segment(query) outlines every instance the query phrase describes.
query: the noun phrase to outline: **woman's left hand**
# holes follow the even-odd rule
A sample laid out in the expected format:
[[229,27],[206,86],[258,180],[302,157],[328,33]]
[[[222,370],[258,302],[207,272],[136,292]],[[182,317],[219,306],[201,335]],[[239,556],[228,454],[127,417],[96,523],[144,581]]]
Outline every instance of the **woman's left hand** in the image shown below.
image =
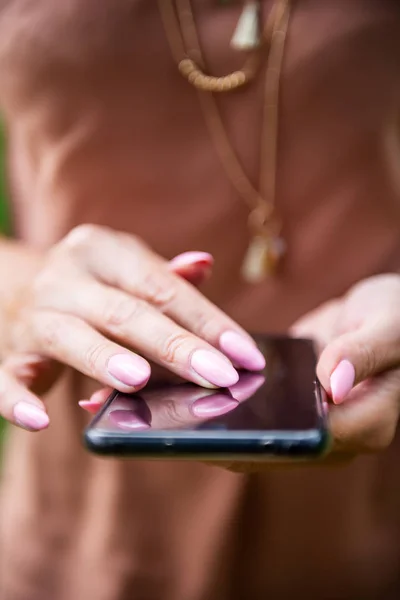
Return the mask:
[[[291,332],[294,336],[314,338],[320,350],[317,373],[330,398],[329,406],[329,420],[333,443],[331,452],[321,461],[312,461],[317,465],[340,463],[359,454],[375,452],[386,449],[394,438],[400,414],[400,275],[382,275],[367,279],[356,285],[343,297],[323,305],[297,322]],[[234,463],[226,466],[231,470],[242,472],[256,471],[271,468],[271,464]]]
[[395,435],[400,412],[400,275],[382,275],[365,280],[351,288],[346,296],[323,307],[300,320],[293,328],[294,335],[314,337],[322,350],[316,371],[320,380],[333,402],[328,408],[333,439],[333,451],[357,454],[382,450],[389,446]]

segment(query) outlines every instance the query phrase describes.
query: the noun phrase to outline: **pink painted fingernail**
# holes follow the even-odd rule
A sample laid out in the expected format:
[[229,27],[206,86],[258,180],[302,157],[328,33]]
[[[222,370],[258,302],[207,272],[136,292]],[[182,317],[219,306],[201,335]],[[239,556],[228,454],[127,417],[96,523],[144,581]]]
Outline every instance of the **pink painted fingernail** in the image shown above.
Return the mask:
[[112,392],[112,389],[106,388],[101,388],[92,394],[89,398],[90,402],[98,404],[103,404]]
[[219,416],[231,411],[239,406],[239,403],[227,395],[219,394],[214,394],[214,395],[199,399],[192,404],[191,410],[196,417],[205,418],[209,418]]
[[149,380],[151,372],[150,367],[146,360],[138,356],[123,354],[115,355],[110,358],[107,365],[110,375],[125,385],[133,387],[144,384]]
[[103,405],[103,403],[98,403],[91,400],[82,400],[78,402],[79,406],[88,412],[92,414],[96,414],[98,411]]
[[191,360],[191,365],[194,371],[201,377],[213,385],[220,387],[228,387],[237,383],[239,376],[237,372],[229,361],[213,352],[205,350],[198,350],[193,353]]
[[220,348],[234,363],[247,370],[255,371],[259,371],[264,369],[266,365],[264,356],[253,342],[235,331],[225,331],[220,337],[219,344]]
[[169,263],[170,266],[175,268],[191,266],[201,264],[212,266],[213,262],[213,258],[211,254],[204,252],[194,251],[190,251],[178,255],[172,259]]
[[49,418],[44,410],[30,403],[24,401],[20,401],[14,407],[13,412],[14,418],[16,423],[26,429],[31,430],[41,430],[46,428],[49,424]]
[[347,360],[342,360],[335,369],[331,375],[330,380],[332,395],[332,399],[334,403],[339,404],[344,401],[354,386],[355,378],[355,369],[352,363]]

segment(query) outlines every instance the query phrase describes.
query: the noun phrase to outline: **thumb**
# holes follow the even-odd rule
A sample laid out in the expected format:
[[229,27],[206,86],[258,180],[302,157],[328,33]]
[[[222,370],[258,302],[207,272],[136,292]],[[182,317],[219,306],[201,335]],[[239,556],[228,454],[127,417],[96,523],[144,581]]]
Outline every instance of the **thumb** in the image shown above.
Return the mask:
[[171,271],[185,279],[194,285],[199,285],[210,275],[214,261],[211,254],[204,252],[195,252],[186,252],[178,255],[169,262],[169,267]]
[[400,331],[390,322],[385,323],[384,318],[380,321],[372,324],[362,326],[358,329],[345,333],[334,340],[326,346],[320,357],[317,369],[317,375],[325,389],[329,393],[336,404],[343,402],[355,385],[390,369],[400,366]]

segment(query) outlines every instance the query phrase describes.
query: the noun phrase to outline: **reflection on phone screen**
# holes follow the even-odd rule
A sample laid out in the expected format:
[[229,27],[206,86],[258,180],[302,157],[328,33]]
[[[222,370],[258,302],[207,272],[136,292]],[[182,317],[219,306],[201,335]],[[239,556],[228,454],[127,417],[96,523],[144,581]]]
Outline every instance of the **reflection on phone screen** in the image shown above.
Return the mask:
[[189,383],[177,385],[160,384],[147,387],[139,393],[131,395],[118,394],[108,406],[96,424],[96,429],[125,433],[143,432],[147,430],[224,430],[228,431],[269,430],[303,430],[312,429],[318,426],[319,416],[315,391],[315,356],[312,346],[308,343],[293,343],[283,338],[261,348],[267,360],[267,366],[264,372],[258,374],[242,373],[237,384],[228,389],[209,390]]

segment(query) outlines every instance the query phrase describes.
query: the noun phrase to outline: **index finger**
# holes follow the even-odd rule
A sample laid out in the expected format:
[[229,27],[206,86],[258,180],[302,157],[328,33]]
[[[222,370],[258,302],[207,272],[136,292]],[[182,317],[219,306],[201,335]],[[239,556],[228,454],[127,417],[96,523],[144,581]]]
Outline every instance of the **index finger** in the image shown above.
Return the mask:
[[236,323],[207,299],[193,286],[171,271],[167,262],[154,253],[138,239],[127,234],[117,234],[109,230],[96,228],[90,232],[92,237],[84,253],[84,259],[89,270],[94,276],[110,286],[117,287],[151,304],[184,328],[218,348],[238,366],[250,370],[262,370],[265,366],[265,359],[250,336]]

